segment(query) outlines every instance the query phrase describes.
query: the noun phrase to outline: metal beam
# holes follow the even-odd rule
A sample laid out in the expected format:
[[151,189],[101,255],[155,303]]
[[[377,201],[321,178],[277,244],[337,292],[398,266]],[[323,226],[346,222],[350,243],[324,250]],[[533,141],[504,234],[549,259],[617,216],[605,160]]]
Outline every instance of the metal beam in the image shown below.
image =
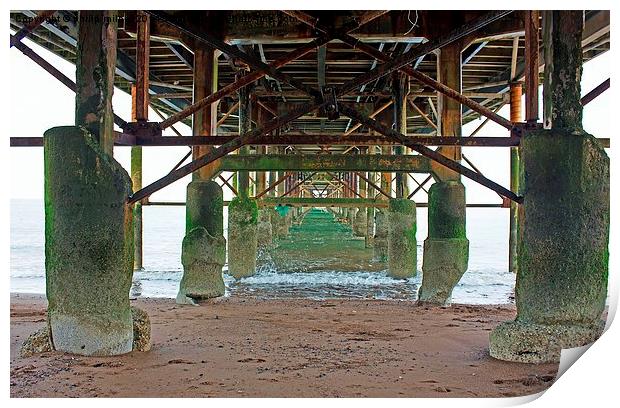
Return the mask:
[[585,106],[605,91],[610,88],[610,78],[608,78],[596,87],[581,98],[581,102],[582,106]]
[[384,135],[404,145],[458,173],[461,174],[511,200],[519,203],[523,203],[523,197],[518,196],[511,191],[479,174],[455,161],[449,159],[437,152],[424,146],[411,141],[405,136],[395,131],[380,124],[380,123],[361,114],[347,105],[341,105],[340,108],[341,113],[349,117],[358,121]]
[[265,125],[245,134],[239,136],[195,160],[156,181],[128,197],[128,204],[132,204],[145,198],[178,180],[184,177],[245,145],[258,141],[260,137],[290,122],[307,113],[324,105],[314,103],[310,104],[306,103],[299,106],[281,117],[275,118],[265,123]]
[[365,171],[427,173],[431,172],[430,162],[426,157],[419,155],[403,155],[399,156],[389,155],[322,155],[300,154],[283,154],[271,155],[262,156],[252,155],[229,155],[221,159],[220,171],[269,171],[276,170],[299,171]]

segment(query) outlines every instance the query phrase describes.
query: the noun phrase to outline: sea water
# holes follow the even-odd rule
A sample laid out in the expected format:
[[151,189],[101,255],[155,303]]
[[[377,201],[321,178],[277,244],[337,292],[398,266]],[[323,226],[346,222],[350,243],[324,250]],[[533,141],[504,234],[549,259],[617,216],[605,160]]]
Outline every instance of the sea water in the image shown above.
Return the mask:
[[[421,281],[423,242],[427,235],[427,208],[418,208],[417,213],[418,277],[407,280],[395,280],[387,276],[386,272],[373,272],[361,270],[350,272],[331,270],[312,272],[277,271],[267,262],[260,266],[256,275],[236,281],[225,273],[224,277],[227,295],[240,297],[247,296],[256,296],[264,298],[307,298],[316,299],[339,298],[415,300]],[[469,268],[453,291],[452,301],[456,303],[479,304],[504,304],[513,302],[515,275],[508,271],[508,250],[509,210],[501,208],[467,208],[467,235],[470,242]],[[181,244],[185,231],[185,207],[147,206],[143,208],[144,248],[144,270],[134,272],[133,296],[175,298],[182,274],[181,255]],[[44,241],[44,213],[42,200],[11,200],[11,257],[10,286],[12,292],[45,294]],[[225,236],[227,226],[225,209]]]

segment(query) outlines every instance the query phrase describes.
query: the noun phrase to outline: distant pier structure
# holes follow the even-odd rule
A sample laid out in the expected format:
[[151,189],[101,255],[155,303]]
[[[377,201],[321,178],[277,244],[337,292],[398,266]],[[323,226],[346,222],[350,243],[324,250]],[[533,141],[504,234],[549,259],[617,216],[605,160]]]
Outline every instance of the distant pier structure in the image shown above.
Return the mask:
[[[609,139],[583,131],[582,107],[610,87],[609,78],[582,98],[580,82],[583,63],[610,49],[609,11],[415,11],[415,21],[409,11],[126,11],[24,10],[11,12],[11,44],[75,93],[75,124],[52,127],[42,135],[12,135],[11,146],[43,146],[45,162],[45,236],[48,326],[43,334],[55,350],[87,355],[115,355],[149,348],[149,322],[145,312],[130,307],[129,294],[133,271],[142,268],[142,207],[146,205],[186,205],[186,234],[182,243],[183,276],[176,302],[192,305],[224,294],[222,270],[228,256],[229,273],[237,279],[255,274],[259,251],[276,247],[292,225],[315,207],[325,207],[350,227],[396,280],[417,275],[416,207],[428,207],[428,235],[423,244],[422,280],[418,303],[449,304],[452,291],[468,267],[469,243],[466,233],[466,207],[505,207],[510,220],[510,269],[516,273],[517,319],[500,325],[490,334],[490,354],[499,359],[522,362],[558,361],[560,349],[585,345],[600,336],[607,291],[609,227]],[[462,147],[491,147],[510,149],[510,185],[501,186],[462,153]],[[142,179],[142,149],[154,146],[189,146],[189,150],[173,169],[161,168],[161,178],[147,185]],[[154,193],[192,173],[185,204],[149,201]],[[23,42],[26,37],[77,66],[75,83]],[[480,184],[501,196],[501,204],[467,204],[463,177]],[[506,129],[504,137],[487,137],[478,129],[466,136],[461,126],[481,117]],[[115,87],[132,95],[132,116],[124,119],[115,114],[111,99]],[[129,174],[113,159],[114,146],[131,146],[131,168]],[[179,122],[191,126],[192,134],[182,134],[174,128]],[[228,236],[224,236],[223,207],[228,204]],[[234,200],[224,202],[223,188],[232,191]],[[497,114],[504,105],[510,105],[509,118]],[[538,96],[539,84],[544,85],[542,102]],[[177,136],[162,136],[170,128]],[[159,117],[148,117],[151,107]]]

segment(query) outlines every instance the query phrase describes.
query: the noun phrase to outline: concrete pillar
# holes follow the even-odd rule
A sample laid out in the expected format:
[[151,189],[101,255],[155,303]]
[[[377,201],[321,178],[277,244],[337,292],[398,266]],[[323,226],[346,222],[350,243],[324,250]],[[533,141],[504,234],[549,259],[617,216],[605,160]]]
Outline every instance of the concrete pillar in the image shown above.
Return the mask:
[[388,227],[386,213],[386,209],[382,208],[377,208],[375,211],[375,224],[374,235],[373,260],[381,262],[387,262],[388,258]]
[[226,253],[226,241],[223,235],[223,192],[219,184],[211,180],[194,180],[188,184],[187,191],[186,218],[186,233],[182,245],[182,262],[184,270],[176,300],[180,304],[196,304],[203,300],[225,295],[225,287],[222,275],[222,269],[225,263]]
[[132,190],[130,176],[113,158],[113,123],[112,100],[116,47],[116,21],[114,12],[100,11],[80,11],[80,21],[90,22],[78,24],[76,116],[76,126],[58,127],[48,130],[44,136],[44,172],[46,276],[48,307],[48,335],[55,350],[84,355],[115,355],[130,352],[134,345],[134,326],[129,300],[134,254],[133,239],[132,208],[125,203]]
[[367,233],[367,212],[365,207],[359,207],[356,213],[353,228],[354,235],[358,237],[365,237]]
[[422,284],[418,296],[420,301],[441,304],[449,303],[453,289],[467,269],[469,250],[469,242],[466,237],[465,208],[465,189],[461,181],[446,181],[433,184],[429,190],[428,198],[428,238],[424,241],[423,274]]
[[[217,173],[217,165],[210,164],[193,173],[193,180],[187,185],[186,208],[186,234],[182,243],[182,262],[184,270],[176,300],[180,304],[196,304],[206,299],[223,296],[225,292],[222,270],[225,261],[226,241],[223,235],[223,192],[221,187],[210,179]],[[203,98],[217,89],[217,60],[214,49],[198,43],[194,46],[194,101]],[[217,105],[212,105],[196,112],[193,117],[192,128],[194,136],[207,136],[214,135],[217,115]],[[196,146],[192,148],[193,157],[196,158],[208,153],[212,147],[208,146]]]
[[374,248],[374,223],[375,211],[374,207],[366,207],[366,227],[365,244],[365,248]]
[[[433,162],[432,165],[437,181],[429,190],[428,209],[428,238],[424,241],[423,270],[422,284],[418,296],[420,301],[441,304],[449,303],[453,289],[467,269],[469,242],[466,237],[465,223],[466,215],[465,189],[460,180],[459,174]],[[461,53],[462,45],[460,40],[441,48],[438,60],[438,76],[442,83],[460,92],[461,88]],[[462,112],[460,103],[440,94],[438,98],[439,118],[439,131],[442,136],[461,137]],[[461,147],[443,146],[438,150],[444,155],[458,162],[461,158]]]
[[[388,256],[388,245],[387,238],[388,240],[387,209],[381,208],[376,208],[375,212],[374,248],[374,260],[382,262],[387,262]],[[379,177],[381,178],[381,187],[383,191],[390,192],[391,190],[391,173],[379,173]],[[386,148],[383,146],[382,150]]]
[[133,329],[129,298],[133,266],[133,239],[132,208],[124,203],[131,192],[131,181],[126,171],[103,150],[92,134],[79,127],[55,127],[44,134],[45,180],[46,281],[48,305],[48,321],[55,350],[84,355],[115,355],[132,351]]
[[581,123],[575,123],[581,117],[578,87],[581,68],[581,32],[583,25],[583,12],[556,11],[546,14],[545,43],[553,43],[552,58],[546,61],[545,68],[556,80],[545,80],[545,105],[545,112],[551,112],[551,129],[529,131],[521,140],[521,176],[520,183],[524,201],[520,208],[519,243],[517,249],[517,262],[518,268],[516,288],[517,319],[500,324],[490,335],[490,355],[501,360],[533,363],[559,361],[561,349],[586,345],[599,337],[605,325],[601,318],[605,305],[608,275],[610,206],[609,201],[609,159],[599,142],[581,129]]
[[414,277],[417,273],[416,208],[415,202],[404,198],[389,199],[388,218],[388,275],[397,279],[405,279]]
[[267,250],[271,248],[273,244],[273,238],[272,215],[272,210],[269,208],[261,208],[258,212],[257,237],[257,247],[259,252]]
[[237,279],[254,275],[256,270],[258,209],[256,200],[248,198],[236,197],[230,203],[228,207],[228,273]]

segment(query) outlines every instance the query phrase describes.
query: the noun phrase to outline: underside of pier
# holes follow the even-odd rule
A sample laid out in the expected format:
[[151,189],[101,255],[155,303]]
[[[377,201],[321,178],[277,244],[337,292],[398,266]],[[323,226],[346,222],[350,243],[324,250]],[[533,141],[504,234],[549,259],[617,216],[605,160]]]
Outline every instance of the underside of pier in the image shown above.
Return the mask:
[[[12,135],[12,147],[43,147],[45,160],[45,236],[47,299],[47,325],[29,338],[22,350],[24,356],[54,351],[90,356],[112,356],[157,348],[163,332],[151,334],[158,327],[159,307],[144,302],[132,307],[129,297],[133,271],[142,268],[143,205],[186,205],[186,228],[182,246],[183,275],[176,300],[180,311],[192,304],[215,309],[226,293],[222,270],[238,280],[253,277],[267,261],[280,270],[308,272],[314,259],[326,269],[384,271],[394,280],[422,278],[415,303],[408,308],[390,306],[390,313],[438,312],[451,304],[452,291],[468,268],[470,252],[466,226],[467,207],[503,207],[510,218],[510,270],[516,273],[516,312],[494,314],[483,336],[471,337],[468,344],[483,349],[489,365],[501,370],[499,360],[540,364],[536,376],[558,362],[561,349],[589,344],[601,335],[607,290],[609,227],[609,135],[589,135],[582,128],[583,107],[609,87],[609,78],[582,98],[580,81],[583,63],[610,49],[609,11],[414,11],[353,11],[121,11],[24,10],[11,12],[11,45],[75,92],[75,124],[51,127],[44,135]],[[463,152],[463,147],[510,149],[510,185],[503,185],[484,173]],[[174,168],[161,168],[161,178],[143,183],[142,149],[186,145],[187,152]],[[25,37],[77,66],[75,81],[65,76],[24,42]],[[155,202],[151,195],[191,174],[185,202]],[[489,188],[501,198],[497,203],[468,204],[464,179]],[[422,266],[418,271],[417,207],[428,207],[428,235],[422,245]],[[113,92],[132,94],[132,118],[123,118],[114,113]],[[131,169],[127,172],[114,158],[114,148],[131,148]],[[491,121],[506,130],[503,137],[484,136],[483,125]],[[485,120],[474,132],[464,135],[462,126],[480,118]],[[223,312],[252,319],[252,308]],[[192,129],[185,135],[174,127],[182,122]],[[510,118],[498,114],[503,106],[510,106]],[[224,206],[228,207],[227,235],[224,226]],[[543,99],[539,104],[538,85],[544,85]],[[398,348],[407,342],[398,334]]]

